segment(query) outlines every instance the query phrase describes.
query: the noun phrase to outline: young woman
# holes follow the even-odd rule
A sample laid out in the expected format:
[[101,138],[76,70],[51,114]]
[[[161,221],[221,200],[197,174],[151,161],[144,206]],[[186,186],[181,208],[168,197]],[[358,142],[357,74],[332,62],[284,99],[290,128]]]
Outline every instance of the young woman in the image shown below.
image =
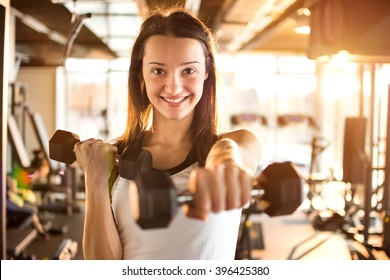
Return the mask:
[[[143,24],[132,51],[129,79],[128,113],[126,130],[114,146],[92,139],[76,145],[77,160],[84,170],[86,187],[86,207],[83,244],[84,258],[89,259],[234,259],[236,245],[242,207],[249,201],[252,179],[260,154],[260,146],[255,136],[246,129],[218,135],[217,128],[216,73],[213,50],[213,41],[210,32],[199,19],[182,10],[164,12],[154,12]],[[191,205],[182,209],[166,228],[142,230],[132,218],[132,189],[134,183],[115,175],[115,155],[121,153],[127,146],[139,146],[151,152],[153,160],[153,168],[169,172],[178,191],[189,190],[193,193],[194,199]],[[109,188],[113,183],[111,203]]]

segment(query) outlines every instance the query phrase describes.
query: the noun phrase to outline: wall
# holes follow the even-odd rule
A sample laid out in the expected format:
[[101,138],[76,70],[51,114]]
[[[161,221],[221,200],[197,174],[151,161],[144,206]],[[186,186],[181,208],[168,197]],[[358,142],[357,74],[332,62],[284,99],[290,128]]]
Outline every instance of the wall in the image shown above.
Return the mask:
[[9,40],[8,36],[9,32],[9,26],[8,21],[10,4],[9,0],[0,0],[0,88],[0,98],[2,103],[0,108],[1,122],[0,126],[1,138],[1,148],[0,152],[1,156],[0,172],[1,186],[0,184],[1,192],[0,208],[1,222],[1,231],[0,240],[1,244],[0,252],[2,261],[6,258],[6,240],[5,209],[6,188],[5,179],[6,154],[7,124],[6,125],[8,90],[8,70],[9,56],[8,52],[9,44]]
[[[27,100],[30,105],[33,112],[38,112],[41,116],[45,125],[46,130],[49,137],[54,133],[56,129],[62,127],[65,112],[61,109],[66,107],[63,99],[64,93],[63,69],[60,67],[21,67],[17,76],[17,83],[24,85],[27,91]],[[28,140],[26,145],[29,152],[38,147],[38,144],[31,128],[27,126],[26,137]]]

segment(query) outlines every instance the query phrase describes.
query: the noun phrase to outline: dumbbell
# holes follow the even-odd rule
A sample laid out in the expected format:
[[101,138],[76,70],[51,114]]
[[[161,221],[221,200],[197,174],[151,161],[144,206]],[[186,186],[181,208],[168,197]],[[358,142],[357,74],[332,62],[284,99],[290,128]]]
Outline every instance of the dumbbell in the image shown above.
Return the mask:
[[[167,172],[155,170],[152,170],[152,157],[150,152],[141,148],[126,148],[119,158],[119,175],[124,178],[131,180],[135,180],[138,192],[138,210],[139,210],[137,222],[144,229],[167,227],[176,214],[179,206],[186,204],[191,203],[192,197],[191,193],[181,194],[177,194],[174,184]],[[254,187],[251,192],[251,196],[257,199],[260,210],[271,216],[287,215],[292,213],[301,205],[303,194],[303,181],[296,167],[290,162],[284,162],[280,163],[273,163],[267,166],[263,171],[254,181]],[[74,145],[81,141],[76,134],[58,129],[49,141],[49,152],[50,158],[67,164],[72,164],[76,158],[74,154]]]
[[[150,170],[152,166],[152,157],[150,152],[139,147],[126,148],[123,153],[117,159],[119,166],[119,175],[124,178],[132,180],[136,177],[136,174]],[[49,141],[49,157],[54,160],[70,165],[77,159],[74,152],[74,147],[76,143],[80,142],[80,139],[78,135],[68,131],[61,130],[57,130]]]
[[[167,172],[155,170],[141,173],[135,178],[138,195],[135,208],[139,212],[135,214],[137,224],[144,229],[151,229],[167,227],[176,214],[180,206],[191,203],[193,198],[190,193],[178,194],[175,189],[174,183]],[[255,178],[251,195],[258,203],[259,210],[272,217],[291,214],[302,204],[303,198],[303,180],[296,167],[293,163],[290,162],[270,163],[257,178]]]

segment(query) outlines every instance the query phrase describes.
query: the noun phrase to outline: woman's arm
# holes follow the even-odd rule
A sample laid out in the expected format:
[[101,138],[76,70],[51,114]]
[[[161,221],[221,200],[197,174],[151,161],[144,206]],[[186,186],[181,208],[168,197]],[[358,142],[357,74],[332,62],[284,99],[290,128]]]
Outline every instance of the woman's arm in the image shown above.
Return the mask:
[[252,177],[256,169],[260,156],[260,144],[255,135],[246,130],[239,130],[225,134],[223,138],[215,143],[212,147],[207,157],[205,167],[197,169],[191,174],[189,185],[194,197],[193,204],[188,208],[187,215],[191,217],[207,220],[207,213],[212,212],[217,213],[224,210],[229,210],[242,207],[249,201],[252,187]]
[[85,259],[106,259],[110,260],[122,258],[122,246],[114,218],[112,213],[109,190],[109,178],[114,168],[115,156],[117,152],[116,147],[98,140],[91,139],[76,145],[75,149],[77,160],[80,165],[84,170],[86,194],[85,209],[85,216],[83,238],[83,253]]

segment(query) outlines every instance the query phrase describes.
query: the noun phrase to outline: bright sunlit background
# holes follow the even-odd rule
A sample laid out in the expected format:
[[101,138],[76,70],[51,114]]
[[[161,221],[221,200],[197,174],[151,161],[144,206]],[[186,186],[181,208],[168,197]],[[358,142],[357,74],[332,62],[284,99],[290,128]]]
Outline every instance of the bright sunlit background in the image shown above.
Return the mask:
[[[263,162],[291,160],[306,170],[310,163],[312,150],[311,143],[314,136],[323,137],[332,144],[321,155],[321,165],[319,169],[326,172],[332,167],[342,165],[342,147],[343,139],[344,119],[348,116],[355,116],[359,114],[359,94],[363,91],[363,96],[368,102],[371,90],[369,68],[365,67],[361,69],[358,63],[346,62],[339,59],[320,64],[303,56],[280,56],[267,54],[246,53],[237,55],[223,54],[217,55],[216,60],[221,82],[220,93],[226,119],[224,128],[228,130],[242,128],[250,129],[258,136],[263,146]],[[79,134],[82,139],[93,137],[111,140],[123,132],[126,120],[127,100],[127,86],[129,59],[124,58],[112,61],[100,60],[68,59],[65,66],[66,110],[66,128]],[[387,86],[390,81],[390,64],[377,65],[378,71],[375,81],[378,97],[385,101]],[[303,117],[300,121],[295,121],[285,124],[278,123],[278,118],[297,115]],[[246,115],[240,122],[230,122],[231,116]],[[386,111],[383,102],[379,102],[380,114],[385,117]],[[310,117],[318,121],[315,127],[304,117]],[[363,75],[363,85],[358,81],[362,71]]]

